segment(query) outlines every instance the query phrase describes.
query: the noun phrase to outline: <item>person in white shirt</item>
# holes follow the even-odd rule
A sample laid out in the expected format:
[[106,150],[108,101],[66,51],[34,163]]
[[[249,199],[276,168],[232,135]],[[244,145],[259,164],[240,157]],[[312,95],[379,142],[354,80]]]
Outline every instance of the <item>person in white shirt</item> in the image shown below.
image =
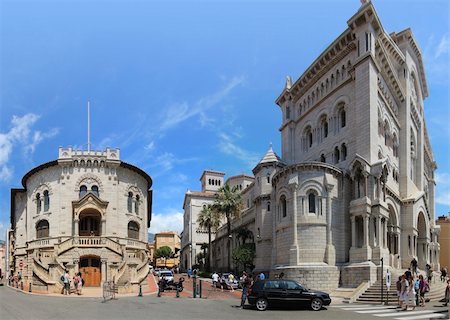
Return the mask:
[[212,275],[212,283],[214,290],[216,289],[218,281],[219,281],[219,276],[215,271]]

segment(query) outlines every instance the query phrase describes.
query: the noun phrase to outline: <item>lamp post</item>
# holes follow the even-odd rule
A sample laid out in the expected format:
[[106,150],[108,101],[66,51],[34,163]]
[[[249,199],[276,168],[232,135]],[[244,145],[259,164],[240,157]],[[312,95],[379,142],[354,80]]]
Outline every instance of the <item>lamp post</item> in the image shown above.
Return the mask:
[[383,267],[384,269],[383,257],[379,260],[381,260],[381,269],[380,273],[381,277],[380,276],[381,290],[381,304],[383,304],[384,297],[383,296],[384,291],[383,282]]

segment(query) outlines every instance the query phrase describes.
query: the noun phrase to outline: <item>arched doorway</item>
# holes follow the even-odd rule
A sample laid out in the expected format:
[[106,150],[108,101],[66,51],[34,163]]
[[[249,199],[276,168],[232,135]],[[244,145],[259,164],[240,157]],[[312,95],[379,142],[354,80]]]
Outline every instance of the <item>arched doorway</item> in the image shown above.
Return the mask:
[[100,236],[101,234],[101,214],[96,211],[85,211],[80,214],[79,231],[79,235],[82,236]]
[[84,286],[87,287],[96,287],[100,286],[101,282],[101,270],[100,257],[96,256],[84,256],[80,258],[79,267],[80,272],[82,277],[85,281]]
[[428,239],[426,223],[425,217],[423,212],[422,211],[418,213],[417,229],[418,233],[417,240],[417,258],[419,265],[420,268],[424,268],[425,266],[428,262],[427,256],[429,239]]

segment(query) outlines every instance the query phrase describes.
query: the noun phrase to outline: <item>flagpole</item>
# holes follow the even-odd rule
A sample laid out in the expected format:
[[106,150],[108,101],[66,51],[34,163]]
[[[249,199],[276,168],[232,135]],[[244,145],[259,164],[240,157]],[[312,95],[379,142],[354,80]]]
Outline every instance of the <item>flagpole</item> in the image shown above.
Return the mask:
[[88,113],[88,151],[89,153],[91,148],[90,141],[90,100],[88,100],[88,111],[87,109]]

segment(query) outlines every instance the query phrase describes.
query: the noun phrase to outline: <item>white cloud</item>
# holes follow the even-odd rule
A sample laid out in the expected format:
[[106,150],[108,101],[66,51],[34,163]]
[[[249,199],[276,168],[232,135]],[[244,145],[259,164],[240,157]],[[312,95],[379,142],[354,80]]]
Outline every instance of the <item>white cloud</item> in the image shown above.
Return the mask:
[[200,116],[200,120],[203,125],[212,121],[204,115],[207,110],[221,102],[234,88],[240,85],[244,82],[244,77],[240,77],[234,77],[219,91],[211,95],[200,98],[192,105],[190,105],[186,102],[178,103],[174,104],[168,108],[163,118],[160,130],[163,131],[169,129],[194,116]]
[[51,129],[47,132],[43,133],[40,131],[32,131],[31,127],[37,122],[40,116],[32,113],[28,113],[21,117],[14,115],[11,121],[11,129],[5,133],[0,133],[0,181],[7,181],[12,177],[13,167],[9,166],[8,164],[14,147],[22,147],[26,155],[28,156],[34,152],[36,148],[36,146],[44,140],[52,137],[58,134],[59,130],[55,128]]
[[160,155],[156,157],[150,166],[150,167],[154,169],[155,174],[152,176],[159,176],[173,169],[174,165],[178,164],[182,164],[187,162],[199,160],[196,158],[177,158],[173,153],[167,152],[165,152]]
[[154,141],[152,141],[145,146],[145,150],[148,152],[153,152],[155,148],[155,144]]
[[437,59],[442,55],[448,54],[450,49],[450,39],[448,35],[443,35],[438,45],[437,46],[434,58]]
[[234,143],[233,139],[228,135],[224,133],[220,133],[219,136],[220,137],[219,150],[224,153],[235,157],[243,162],[251,168],[255,166],[258,163],[259,157],[257,154],[246,150]]
[[167,231],[173,231],[179,233],[183,230],[183,212],[173,210],[166,213],[152,213],[152,219],[150,225],[149,232],[154,233],[162,232]]

